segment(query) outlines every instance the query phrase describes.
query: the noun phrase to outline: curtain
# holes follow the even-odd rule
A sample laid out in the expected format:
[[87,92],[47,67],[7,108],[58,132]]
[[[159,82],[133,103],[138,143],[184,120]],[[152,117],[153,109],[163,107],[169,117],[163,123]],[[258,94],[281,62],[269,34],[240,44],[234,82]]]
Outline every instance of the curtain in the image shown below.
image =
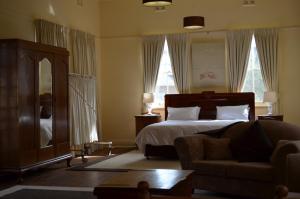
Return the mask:
[[[278,65],[277,61],[278,49],[278,30],[276,29],[258,29],[254,31],[255,41],[256,42],[257,50],[260,62],[263,80],[267,90],[270,91],[274,91],[278,94]],[[273,109],[275,113],[278,111],[278,103],[274,103],[273,105]]]
[[71,51],[72,62],[72,66],[70,69],[72,73],[80,74],[85,75],[91,75],[95,76],[96,72],[96,68],[95,45],[95,37],[92,35],[88,33],[77,30],[70,29],[70,33]]
[[36,20],[35,19],[36,41],[43,44],[66,48],[67,46],[67,28],[61,25],[57,24],[47,21],[40,19]]
[[237,31],[229,31],[226,36],[227,46],[227,57],[228,63],[229,87],[229,91],[232,92],[239,92],[243,89],[242,88],[245,78],[247,70],[248,61],[250,50],[252,35],[252,31],[248,30],[241,30]]
[[190,88],[189,80],[188,51],[188,43],[187,34],[173,34],[171,35],[167,35],[167,39],[170,57],[173,71],[175,79],[175,83],[178,91],[180,93],[188,93]]
[[163,36],[149,36],[143,38],[143,54],[144,74],[144,92],[147,93],[154,93],[157,80],[160,63],[164,44],[165,37]]
[[69,74],[69,82],[70,104],[70,128],[71,132],[70,139],[72,145],[80,145],[85,143],[89,143],[98,140],[97,131],[96,103],[95,92],[96,94],[96,80],[91,77],[85,77],[80,75],[74,74]]
[[93,35],[77,30],[70,29],[70,42],[72,66],[71,65],[70,71],[71,73],[69,77],[70,79],[69,87],[70,93],[70,104],[71,136],[71,142],[77,145],[81,144],[88,143],[98,140],[101,136],[97,129],[97,115],[96,96],[97,98],[96,89],[96,71],[95,38]]

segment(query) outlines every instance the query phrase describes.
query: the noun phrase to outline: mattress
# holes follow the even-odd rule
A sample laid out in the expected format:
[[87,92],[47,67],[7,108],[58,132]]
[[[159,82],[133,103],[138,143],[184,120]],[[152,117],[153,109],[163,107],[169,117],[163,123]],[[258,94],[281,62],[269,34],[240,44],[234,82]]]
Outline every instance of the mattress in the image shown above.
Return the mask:
[[168,121],[164,121],[159,123],[155,123],[145,127],[139,133],[136,138],[136,143],[140,151],[144,152],[146,144],[156,145],[173,145],[175,138],[190,135],[197,133],[206,131],[219,129],[228,125],[241,121],[242,120],[183,120],[170,120]]

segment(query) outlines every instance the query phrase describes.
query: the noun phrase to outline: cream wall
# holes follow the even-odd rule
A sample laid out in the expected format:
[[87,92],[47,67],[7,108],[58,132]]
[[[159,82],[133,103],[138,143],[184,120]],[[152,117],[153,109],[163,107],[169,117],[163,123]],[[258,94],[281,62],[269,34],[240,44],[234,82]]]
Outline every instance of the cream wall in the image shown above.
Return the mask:
[[[104,138],[112,141],[123,143],[124,141],[133,143],[135,134],[134,127],[134,114],[140,114],[141,107],[142,79],[142,62],[140,61],[142,52],[140,50],[142,35],[163,34],[167,33],[186,32],[182,27],[182,17],[189,15],[204,15],[206,25],[203,31],[206,33],[190,33],[193,42],[213,40],[220,37],[219,33],[212,32],[208,34],[204,31],[215,30],[269,27],[296,26],[300,26],[300,14],[299,10],[300,4],[300,0],[262,0],[256,1],[256,7],[241,7],[241,0],[228,0],[224,1],[216,0],[173,0],[174,5],[168,7],[166,12],[155,12],[154,9],[142,6],[141,1],[131,0],[101,0],[100,24],[101,28],[102,54],[101,64],[102,68],[101,84],[103,89],[101,94],[102,98],[102,114]],[[295,89],[295,83],[299,80],[291,78],[299,74],[299,58],[295,54],[300,52],[299,45],[299,33],[295,32],[291,29],[281,30],[280,37],[282,48],[280,52],[280,70],[285,72],[280,77],[281,88],[280,95],[282,112],[284,113],[286,121],[300,125],[299,116],[300,111],[297,105],[297,99],[299,102],[300,91]],[[119,93],[124,93],[124,89],[128,92],[132,93],[131,100],[124,98],[121,100]],[[226,87],[210,88],[219,92],[226,91]],[[267,110],[263,107],[258,107],[257,113],[263,113]],[[202,91],[202,88],[192,88],[192,92],[197,92]],[[122,78],[118,79],[121,75],[126,75],[126,80]]]
[[279,49],[279,55],[280,77],[279,75],[280,83],[280,106],[281,110],[284,115],[286,121],[296,124],[300,125],[300,108],[299,104],[300,100],[300,28],[293,28],[295,29],[282,30],[279,35],[280,42]]
[[135,115],[141,112],[142,97],[143,89],[143,82],[141,45],[141,39],[134,37],[125,37],[127,38],[109,39],[103,39],[101,42],[101,65],[105,67],[101,67],[101,81],[102,87],[101,100],[102,104],[101,108],[102,114],[103,136],[103,140],[113,140],[114,143],[123,145],[132,144],[135,136],[134,115]]

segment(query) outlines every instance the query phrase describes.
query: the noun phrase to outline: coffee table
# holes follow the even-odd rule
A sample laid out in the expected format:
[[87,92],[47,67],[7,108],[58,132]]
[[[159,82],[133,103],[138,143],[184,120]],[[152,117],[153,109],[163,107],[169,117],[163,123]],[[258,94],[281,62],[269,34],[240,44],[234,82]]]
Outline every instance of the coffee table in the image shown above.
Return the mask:
[[192,193],[192,181],[191,181],[193,170],[179,170],[159,169],[156,170],[131,171],[125,172],[120,172],[115,175],[111,178],[98,185],[94,190],[94,194],[100,199],[128,198],[132,199],[136,198],[137,190],[137,184],[141,181],[147,181],[149,185],[149,191],[151,195],[163,195],[180,196],[184,196],[191,197]]

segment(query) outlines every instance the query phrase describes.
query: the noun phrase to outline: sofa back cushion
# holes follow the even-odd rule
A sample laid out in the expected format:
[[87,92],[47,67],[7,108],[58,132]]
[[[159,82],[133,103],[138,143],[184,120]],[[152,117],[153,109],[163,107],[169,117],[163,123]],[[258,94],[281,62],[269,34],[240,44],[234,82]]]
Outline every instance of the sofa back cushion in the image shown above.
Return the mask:
[[[265,133],[272,143],[275,146],[279,140],[300,140],[300,127],[289,123],[277,121],[269,120],[260,120],[258,121]],[[239,123],[231,127],[225,132],[223,137],[234,139],[247,130],[254,122],[255,121],[251,121],[249,122],[245,122]]]
[[230,139],[228,138],[212,138],[206,137],[208,138],[204,138],[203,142],[204,146],[204,159],[209,160],[231,160],[233,159],[232,154],[229,147]]
[[242,133],[235,137],[231,139],[231,141],[229,145],[232,153],[235,158],[241,162],[269,162],[274,148],[273,144],[269,138],[264,131],[263,127],[262,127],[258,121],[254,122],[252,125]]

